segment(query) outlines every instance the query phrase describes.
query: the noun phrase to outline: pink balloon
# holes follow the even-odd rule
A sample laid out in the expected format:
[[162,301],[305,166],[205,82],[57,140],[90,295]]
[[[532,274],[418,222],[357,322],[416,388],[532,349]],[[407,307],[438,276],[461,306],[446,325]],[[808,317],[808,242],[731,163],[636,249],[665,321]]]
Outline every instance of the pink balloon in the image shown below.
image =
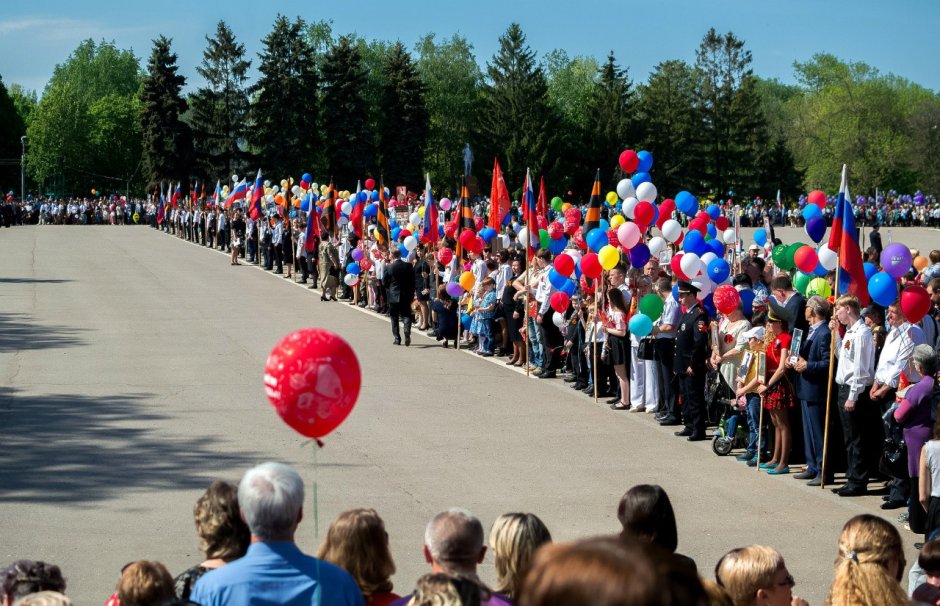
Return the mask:
[[641,232],[636,224],[631,222],[625,222],[619,226],[617,233],[617,237],[620,244],[627,249],[633,248],[639,241],[641,236]]

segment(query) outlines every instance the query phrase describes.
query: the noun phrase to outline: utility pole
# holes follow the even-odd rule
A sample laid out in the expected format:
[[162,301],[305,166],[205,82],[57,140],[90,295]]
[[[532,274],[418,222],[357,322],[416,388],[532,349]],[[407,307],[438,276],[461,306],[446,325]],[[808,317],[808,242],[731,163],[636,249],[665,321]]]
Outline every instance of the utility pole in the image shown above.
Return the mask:
[[27,138],[25,135],[20,137],[22,150],[21,159],[21,205],[25,200],[25,143]]

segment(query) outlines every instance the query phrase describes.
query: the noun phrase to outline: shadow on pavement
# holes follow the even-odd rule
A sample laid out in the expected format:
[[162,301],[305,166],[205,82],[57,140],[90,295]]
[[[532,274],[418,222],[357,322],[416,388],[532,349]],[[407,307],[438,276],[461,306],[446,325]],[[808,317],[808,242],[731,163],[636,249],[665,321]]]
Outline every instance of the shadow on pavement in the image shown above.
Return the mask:
[[85,345],[85,340],[78,336],[86,330],[67,326],[46,326],[34,324],[31,315],[16,313],[0,313],[0,353],[15,351],[51,349],[80,346]]
[[203,488],[219,476],[214,473],[233,468],[245,469],[258,459],[254,453],[225,454],[215,447],[212,438],[168,436],[157,429],[168,416],[158,413],[150,394],[95,397],[69,394],[50,394],[39,397],[18,395],[11,388],[0,388],[0,422],[3,454],[0,458],[0,502],[31,503],[92,503],[108,499],[126,491]]
[[47,279],[25,278],[0,278],[0,284],[58,284],[71,282],[74,280],[66,279]]

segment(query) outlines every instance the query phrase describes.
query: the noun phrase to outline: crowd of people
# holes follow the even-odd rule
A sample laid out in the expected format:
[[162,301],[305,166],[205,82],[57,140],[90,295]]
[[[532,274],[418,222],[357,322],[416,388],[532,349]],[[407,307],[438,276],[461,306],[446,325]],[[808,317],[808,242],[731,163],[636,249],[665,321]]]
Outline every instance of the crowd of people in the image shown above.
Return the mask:
[[[268,462],[249,469],[237,484],[214,481],[194,505],[194,522],[204,560],[174,576],[161,561],[135,560],[121,569],[113,595],[101,598],[109,606],[150,606],[256,604],[378,606],[558,606],[706,606],[807,605],[793,591],[797,583],[777,549],[757,544],[731,549],[712,567],[677,552],[679,540],[675,514],[667,493],[657,485],[635,485],[622,496],[615,511],[622,528],[618,534],[555,544],[550,531],[536,514],[515,512],[499,515],[486,535],[482,522],[467,510],[452,508],[434,515],[425,528],[421,557],[429,571],[400,591],[391,582],[396,569],[384,521],[375,509],[362,508],[345,511],[332,522],[315,556],[302,553],[294,536],[304,517],[304,484],[297,471],[284,463]],[[909,572],[910,598],[900,586],[907,566],[900,536],[894,525],[879,517],[863,513],[848,520],[832,550],[837,554],[826,604],[833,606],[887,606],[940,603],[940,539],[927,542]],[[10,606],[69,606],[66,580],[58,566],[40,561],[18,560],[0,572],[3,603]],[[477,567],[490,556],[497,576],[492,588],[481,580]]]

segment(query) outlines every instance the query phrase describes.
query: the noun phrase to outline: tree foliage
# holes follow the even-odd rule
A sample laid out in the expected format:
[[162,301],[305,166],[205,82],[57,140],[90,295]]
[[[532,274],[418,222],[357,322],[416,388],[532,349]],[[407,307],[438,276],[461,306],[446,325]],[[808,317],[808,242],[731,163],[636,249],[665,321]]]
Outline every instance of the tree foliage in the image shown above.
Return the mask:
[[19,159],[22,151],[20,137],[25,134],[25,122],[17,109],[15,101],[8,92],[1,78],[0,81],[0,162],[0,170],[0,193],[5,193],[10,190],[20,191],[19,178],[20,171],[19,166],[11,163],[15,159]]
[[383,67],[385,82],[380,105],[383,118],[380,124],[381,167],[387,183],[397,185],[406,185],[413,190],[419,191],[424,180],[421,172],[425,147],[429,130],[429,117],[425,102],[426,89],[418,76],[416,64],[400,42],[390,49]]
[[582,186],[579,191],[587,191],[585,177],[590,178],[598,167],[611,187],[619,172],[617,159],[621,150],[638,144],[638,132],[636,116],[637,98],[626,69],[620,68],[615,59],[613,51],[608,54],[606,63],[598,68],[596,81],[589,98],[587,108],[590,126],[581,152],[588,161],[589,171],[580,175]]

